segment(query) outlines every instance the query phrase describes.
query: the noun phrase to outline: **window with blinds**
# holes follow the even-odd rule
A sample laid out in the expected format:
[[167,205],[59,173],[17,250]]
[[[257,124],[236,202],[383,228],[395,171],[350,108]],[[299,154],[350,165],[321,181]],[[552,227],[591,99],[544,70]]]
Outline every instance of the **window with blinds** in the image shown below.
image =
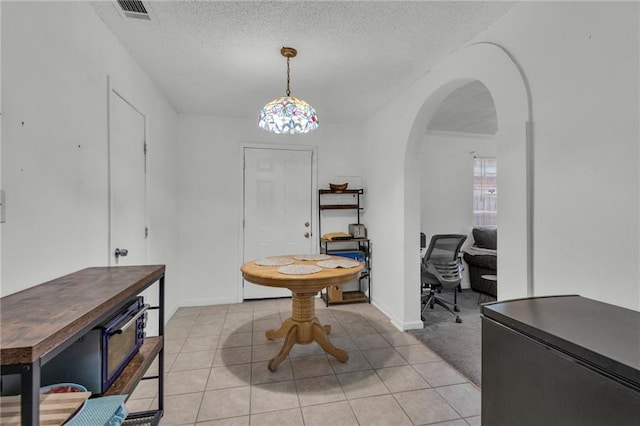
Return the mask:
[[473,225],[484,227],[497,227],[497,165],[496,158],[488,157],[475,157],[474,162],[473,205]]

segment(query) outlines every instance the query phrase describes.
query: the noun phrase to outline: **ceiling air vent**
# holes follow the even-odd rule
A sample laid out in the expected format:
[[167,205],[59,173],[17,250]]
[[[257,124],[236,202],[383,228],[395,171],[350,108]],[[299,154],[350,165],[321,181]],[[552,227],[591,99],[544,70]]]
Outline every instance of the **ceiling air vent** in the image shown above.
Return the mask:
[[142,1],[136,0],[117,0],[117,2],[126,17],[140,19],[149,20],[151,19],[148,11]]

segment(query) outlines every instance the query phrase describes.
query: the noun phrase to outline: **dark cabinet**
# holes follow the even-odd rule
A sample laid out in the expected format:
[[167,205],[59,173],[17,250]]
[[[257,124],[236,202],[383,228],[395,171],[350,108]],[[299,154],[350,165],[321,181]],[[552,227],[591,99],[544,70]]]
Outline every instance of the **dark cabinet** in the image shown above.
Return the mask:
[[509,425],[637,425],[640,419],[640,313],[578,296],[557,296],[515,300],[482,305],[482,424],[490,426]]

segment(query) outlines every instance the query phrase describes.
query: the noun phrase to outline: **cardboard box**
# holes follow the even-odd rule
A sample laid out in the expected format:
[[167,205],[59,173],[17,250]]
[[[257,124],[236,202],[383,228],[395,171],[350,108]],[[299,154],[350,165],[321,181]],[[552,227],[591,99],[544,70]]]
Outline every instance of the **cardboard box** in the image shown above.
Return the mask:
[[337,286],[333,285],[333,286],[328,287],[328,297],[330,302],[342,301],[343,299],[343,294],[342,285]]

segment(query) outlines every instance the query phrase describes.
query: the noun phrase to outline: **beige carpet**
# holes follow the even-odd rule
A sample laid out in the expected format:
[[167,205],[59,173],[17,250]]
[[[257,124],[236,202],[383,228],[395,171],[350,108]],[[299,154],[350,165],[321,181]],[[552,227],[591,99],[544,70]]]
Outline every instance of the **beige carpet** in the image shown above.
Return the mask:
[[[477,386],[481,388],[481,332],[480,309],[478,303],[478,294],[470,290],[465,290],[458,294],[459,313],[462,323],[456,323],[453,315],[441,307],[436,305],[433,310],[428,308],[425,312],[424,328],[420,330],[409,330],[412,334],[456,369]],[[449,291],[438,295],[453,301],[453,294]]]

